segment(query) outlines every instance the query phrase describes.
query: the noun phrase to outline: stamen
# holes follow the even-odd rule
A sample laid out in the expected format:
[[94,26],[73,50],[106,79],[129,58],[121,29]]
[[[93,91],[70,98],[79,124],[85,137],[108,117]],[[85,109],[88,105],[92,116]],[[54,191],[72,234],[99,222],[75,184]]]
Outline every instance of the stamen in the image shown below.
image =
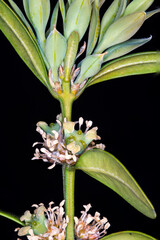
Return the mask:
[[80,130],[82,125],[83,125],[84,120],[81,116],[79,119],[79,128]]
[[82,47],[81,47],[79,52],[76,57],[76,59],[81,55],[83,54],[86,48],[86,43],[85,41]]

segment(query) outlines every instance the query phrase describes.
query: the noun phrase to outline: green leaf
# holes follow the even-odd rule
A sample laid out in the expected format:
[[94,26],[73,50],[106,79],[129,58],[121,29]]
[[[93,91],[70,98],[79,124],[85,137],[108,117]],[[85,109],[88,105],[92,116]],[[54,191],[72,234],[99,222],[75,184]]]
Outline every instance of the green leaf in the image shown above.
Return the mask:
[[114,21],[116,17],[117,13],[118,10],[120,6],[121,0],[114,0],[103,16],[101,23],[100,34],[99,38],[99,42],[101,41],[104,35],[108,28]]
[[81,40],[87,29],[89,24],[91,13],[92,6],[91,5],[90,0],[74,0],[69,7],[67,12],[66,21],[65,32],[65,36],[68,40],[68,38],[73,31],[77,31],[79,35],[80,40]]
[[0,210],[0,216],[4,217],[13,221],[23,226],[24,226],[24,223],[20,221],[20,219],[14,215]]
[[39,1],[28,0],[29,12],[31,21],[34,28],[36,32],[39,43],[42,49],[43,50],[44,50],[45,44],[45,29],[49,18],[50,12],[50,1],[48,0],[37,0]]
[[111,234],[102,238],[101,240],[157,240],[151,236],[148,235],[140,232],[132,231],[121,231],[123,232],[119,232]]
[[77,78],[75,82],[76,83],[81,83],[86,79],[94,75],[100,70],[101,66],[101,65],[103,61],[104,54],[93,54],[95,55],[90,55],[83,59],[83,61],[81,63],[81,69],[80,73]]
[[46,41],[45,52],[45,54],[47,58],[52,70],[53,78],[54,81],[58,81],[58,69],[63,60],[64,59],[67,47],[67,43],[66,40],[63,35],[58,32],[55,27],[54,27],[53,31],[50,33]]
[[54,26],[58,25],[57,24],[58,13],[59,7],[59,2],[57,2],[56,6],[54,8],[51,19],[50,26],[50,31],[52,31]]
[[75,166],[77,170],[78,169],[82,170],[90,176],[94,178],[110,188],[117,193],[135,208],[145,215],[151,218],[155,218],[156,216],[155,210],[150,202],[137,183],[131,175],[127,170],[114,156],[107,152],[102,150],[95,149],[93,150],[88,151],[81,155],[78,161]]
[[32,22],[30,17],[29,8],[29,0],[23,0],[23,4],[25,12],[27,16],[30,21],[31,22]]
[[99,73],[89,80],[88,84],[89,86],[94,84],[97,83],[117,78],[134,75],[145,74],[160,72],[160,52],[143,52],[145,53],[141,53],[129,55],[113,61],[103,66]]
[[99,0],[95,0],[93,4],[93,7],[92,12],[90,25],[89,30],[89,34],[87,48],[87,55],[91,54],[95,46],[99,35],[100,25],[99,7]]
[[59,0],[59,4],[62,17],[63,21],[63,24],[65,24],[65,5],[63,0]]
[[131,38],[139,29],[142,25],[146,18],[146,16],[145,12],[138,12],[120,18],[110,25],[108,29],[105,33],[102,39],[99,43],[95,51],[95,53],[101,53],[106,49],[112,46],[125,41]]
[[30,25],[23,14],[20,9],[14,2],[15,1],[9,0],[8,0],[10,4],[15,12],[23,22],[27,28],[34,39],[36,40],[35,36],[32,29]]
[[15,14],[8,6],[7,4],[2,1],[0,1],[0,28],[4,34],[8,39],[19,55],[30,69],[43,84],[46,85],[47,79],[48,78],[45,66],[41,55],[37,45],[25,27],[19,19]]
[[128,15],[133,13],[136,12],[141,11],[145,11],[151,6],[154,1],[155,0],[139,0],[141,1],[137,0],[133,0],[127,7],[124,13],[124,15]]
[[152,37],[147,38],[137,39],[132,39],[125,42],[119,44],[112,47],[107,50],[107,54],[104,57],[103,62],[105,62],[111,60],[115,58],[117,58],[126,54],[143,45],[152,39]]

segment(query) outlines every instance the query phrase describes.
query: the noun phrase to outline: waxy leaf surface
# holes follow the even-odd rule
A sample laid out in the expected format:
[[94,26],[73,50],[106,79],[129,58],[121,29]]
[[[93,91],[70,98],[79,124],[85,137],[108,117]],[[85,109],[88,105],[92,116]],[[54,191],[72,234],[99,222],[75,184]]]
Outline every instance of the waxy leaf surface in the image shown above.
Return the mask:
[[150,38],[136,39],[132,39],[122,43],[116,45],[112,47],[107,50],[107,54],[104,57],[103,62],[105,62],[119,57],[125,55],[130,52],[139,47],[143,45],[152,39],[152,37],[148,37]]
[[75,82],[76,83],[81,83],[86,79],[94,75],[100,70],[103,59],[104,54],[93,54],[95,55],[90,55],[83,59],[83,60],[81,64],[81,69],[80,73],[77,78]]
[[95,53],[101,53],[108,48],[114,45],[118,44],[127,40],[131,38],[139,29],[142,25],[145,20],[146,16],[145,12],[137,12],[120,18],[110,25],[108,29],[105,33],[102,39],[95,50]]
[[140,232],[132,231],[122,231],[124,232],[119,232],[111,234],[101,239],[102,240],[157,240],[151,236],[148,235]]
[[2,1],[0,1],[0,28],[4,34],[10,42],[15,49],[19,55],[40,81],[45,85],[46,85],[47,79],[48,78],[43,60],[37,45],[32,37],[29,33],[28,31],[19,19],[14,13],[7,5],[7,4]]
[[133,0],[127,7],[124,13],[124,15],[132,14],[132,13],[140,11],[145,11],[151,6],[154,1],[155,0],[139,0],[141,1],[137,0]]
[[117,60],[112,61],[109,63],[103,66],[99,73],[89,80],[88,84],[90,87],[90,85],[104,81],[127,76],[152,73],[160,72],[160,52],[143,52],[145,53],[140,53],[126,56],[121,58]]
[[48,60],[52,70],[53,78],[54,81],[58,81],[58,72],[57,74],[58,68],[62,62],[65,56],[67,45],[66,40],[63,35],[58,32],[55,27],[54,27],[53,31],[50,33],[46,41],[45,52],[46,56]]
[[97,42],[99,34],[100,26],[99,8],[99,0],[95,0],[93,4],[93,7],[92,12],[90,25],[89,30],[89,34],[87,48],[87,55],[91,54]]
[[86,31],[89,24],[91,13],[92,6],[89,0],[74,0],[70,5],[67,12],[65,30],[65,37],[68,38],[73,31],[77,31],[79,35],[79,37],[81,40]]
[[111,154],[107,152],[102,150],[95,149],[86,152],[82,154],[75,166],[77,170],[78,169],[82,170],[90,176],[94,178],[110,188],[117,193],[135,208],[142,213],[147,216],[151,218],[155,218],[156,216],[155,210],[150,202],[137,183],[131,175],[123,165]]

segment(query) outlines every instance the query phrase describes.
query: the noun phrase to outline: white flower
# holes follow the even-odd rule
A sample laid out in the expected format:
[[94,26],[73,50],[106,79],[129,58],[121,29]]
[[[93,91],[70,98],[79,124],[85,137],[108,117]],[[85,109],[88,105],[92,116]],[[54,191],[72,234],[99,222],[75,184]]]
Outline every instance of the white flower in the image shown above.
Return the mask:
[[[56,164],[65,164],[74,165],[77,161],[80,155],[84,152],[89,150],[93,148],[99,148],[104,150],[105,146],[102,144],[95,144],[94,140],[100,140],[100,138],[97,134],[98,127],[89,128],[92,126],[92,121],[86,121],[86,130],[82,133],[81,127],[83,124],[84,120],[81,116],[77,122],[67,121],[65,118],[63,124],[61,115],[58,115],[57,118],[56,123],[49,126],[44,122],[38,122],[36,130],[40,133],[43,139],[43,142],[37,142],[32,145],[34,146],[41,143],[42,147],[40,149],[36,148],[34,156],[32,160],[38,159],[42,159],[44,162],[48,162],[52,164],[48,169],[52,169]],[[79,129],[77,130],[75,129],[75,125],[79,122]]]
[[97,240],[103,237],[107,233],[107,229],[111,226],[110,225],[108,221],[107,218],[104,218],[100,219],[100,213],[96,212],[94,216],[91,215],[87,213],[91,207],[91,204],[87,204],[89,205],[84,205],[85,211],[81,211],[82,214],[80,218],[74,217],[75,223],[75,234],[77,238],[77,239],[88,240]]
[[[57,206],[52,207],[53,203],[55,202],[50,202],[48,208],[46,209],[43,203],[39,204],[40,205],[35,204],[31,206],[37,208],[35,209],[33,214],[30,213],[30,211],[26,211],[22,217],[21,217],[27,226],[21,228],[17,228],[16,231],[18,231],[18,236],[22,236],[27,235],[27,239],[30,240],[65,240],[66,230],[67,225],[68,221],[69,221],[67,216],[65,219],[64,214],[65,214],[63,206],[64,204],[64,200]],[[32,216],[31,217],[29,222],[28,216]]]

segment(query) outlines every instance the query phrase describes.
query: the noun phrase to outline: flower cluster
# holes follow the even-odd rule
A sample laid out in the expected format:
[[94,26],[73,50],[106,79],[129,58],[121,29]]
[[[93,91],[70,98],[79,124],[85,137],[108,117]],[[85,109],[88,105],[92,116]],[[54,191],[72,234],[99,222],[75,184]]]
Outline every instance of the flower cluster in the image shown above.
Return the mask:
[[[49,203],[49,207],[46,209],[43,203],[38,205],[36,204],[32,205],[32,207],[35,207],[34,213],[32,215],[28,210],[21,216],[20,220],[25,222],[25,226],[21,228],[16,228],[15,231],[18,231],[18,236],[20,237],[26,235],[28,240],[65,240],[66,236],[66,228],[69,221],[68,216],[64,217],[65,212],[63,207],[64,203],[64,199],[59,206],[51,207],[55,203],[51,202]],[[89,203],[88,205],[84,205],[85,211],[81,211],[82,214],[80,218],[74,217],[75,223],[75,235],[76,239],[81,240],[79,239],[86,240],[97,240],[107,234],[107,230],[110,226],[108,219],[104,217],[100,220],[100,213],[96,212],[94,216],[87,213],[91,207]],[[22,239],[17,239],[20,240]]]
[[[85,151],[87,151],[93,148],[98,148],[103,149],[106,147],[102,144],[95,144],[94,140],[100,140],[100,138],[97,134],[97,127],[90,128],[92,125],[92,121],[86,121],[86,130],[82,133],[81,127],[84,121],[82,117],[79,118],[79,121],[75,122],[70,121],[66,121],[65,118],[63,123],[61,115],[57,115],[57,119],[55,124],[50,124],[49,126],[44,122],[37,122],[37,130],[41,135],[43,139],[43,142],[37,142],[32,145],[34,146],[41,143],[42,147],[40,149],[36,148],[34,156],[32,160],[38,159],[42,159],[44,162],[48,162],[53,164],[48,168],[50,169],[54,167],[56,163],[74,165],[77,161],[80,155]],[[75,125],[79,122],[79,129],[75,131]]]
[[77,238],[77,239],[90,240],[97,240],[103,237],[107,233],[107,229],[110,227],[110,223],[109,223],[107,218],[103,217],[104,218],[100,219],[100,213],[96,212],[94,216],[91,216],[93,215],[87,213],[91,207],[91,206],[89,203],[88,205],[84,205],[85,211],[81,211],[82,214],[80,218],[74,217],[75,223],[75,234]]
[[49,203],[49,207],[46,209],[44,205],[42,203],[38,205],[34,204],[33,207],[35,207],[34,213],[32,215],[28,210],[23,214],[25,215],[21,216],[20,220],[25,222],[25,226],[21,228],[18,228],[14,231],[18,231],[18,236],[23,236],[27,235],[27,239],[30,240],[65,240],[65,236],[66,228],[68,221],[68,217],[64,218],[64,211],[63,204],[64,206],[64,201],[62,201],[59,206],[51,207],[55,203],[51,202]]

